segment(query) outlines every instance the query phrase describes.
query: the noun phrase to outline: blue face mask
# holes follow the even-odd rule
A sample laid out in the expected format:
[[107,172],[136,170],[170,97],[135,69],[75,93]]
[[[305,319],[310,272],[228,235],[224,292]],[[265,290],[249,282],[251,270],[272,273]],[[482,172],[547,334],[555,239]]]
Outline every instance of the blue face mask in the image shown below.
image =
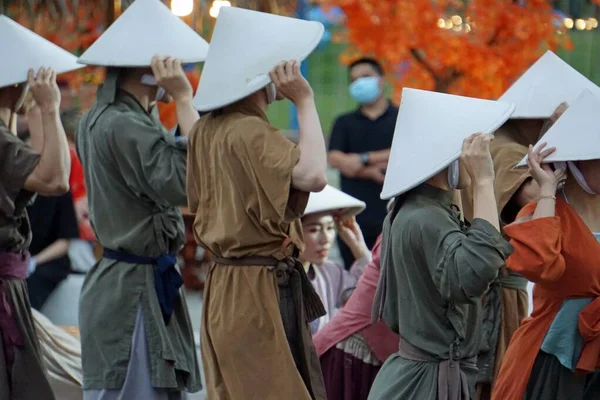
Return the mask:
[[349,87],[349,91],[352,98],[356,101],[361,104],[369,104],[374,102],[381,94],[381,89],[379,86],[380,77],[363,77],[355,80]]

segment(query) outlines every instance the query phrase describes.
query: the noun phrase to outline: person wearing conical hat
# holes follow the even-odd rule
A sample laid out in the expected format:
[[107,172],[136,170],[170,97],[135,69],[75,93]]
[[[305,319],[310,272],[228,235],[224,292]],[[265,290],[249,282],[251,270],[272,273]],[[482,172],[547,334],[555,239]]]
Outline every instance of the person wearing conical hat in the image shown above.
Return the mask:
[[532,314],[515,333],[509,346],[493,389],[492,398],[512,400],[523,399],[564,399],[583,400],[600,398],[600,326],[597,319],[600,314],[600,189],[600,137],[598,133],[600,100],[588,89],[575,99],[542,139],[518,165],[523,166],[528,163],[530,174],[539,187],[539,197],[518,212],[517,220],[503,229],[515,250],[507,261],[507,266],[535,283]]
[[[320,192],[311,194],[302,219],[302,226],[305,246],[299,257],[314,288],[323,303],[327,314],[311,323],[311,328],[313,335],[326,325],[345,302],[355,287],[366,266],[371,260],[371,254],[365,242],[360,228],[356,222],[355,216],[365,209],[365,203],[328,185]],[[335,240],[336,231],[354,255],[355,261],[349,270],[338,264],[329,260],[329,252]]]
[[[495,138],[490,147],[495,166],[496,176],[495,191],[502,225],[512,223],[520,209],[530,201],[537,197],[539,188],[529,174],[527,169],[514,169],[515,164],[526,154],[529,145],[534,144],[541,137],[564,110],[566,102],[573,100],[582,89],[587,88],[600,95],[600,88],[586,78],[551,51],[547,52],[535,63],[501,96],[499,100],[515,103],[516,107],[512,117],[494,133]],[[490,399],[493,382],[499,371],[503,356],[512,336],[524,318],[528,316],[528,281],[519,274],[504,267],[484,300],[485,316],[482,351],[478,357],[479,374],[478,381],[478,400]],[[461,195],[467,200],[463,206],[464,215],[467,220],[471,220],[473,211],[469,204],[473,194],[465,189]]]
[[[96,103],[81,119],[76,138],[77,151],[83,166],[89,205],[89,217],[97,238],[103,247],[102,259],[89,272],[81,292],[79,321],[81,334],[84,396],[85,400],[134,398],[153,399],[180,399],[186,392],[197,392],[202,388],[191,323],[184,296],[180,291],[182,281],[176,266],[176,254],[185,242],[184,224],[179,207],[187,205],[185,187],[187,136],[199,117],[192,104],[193,92],[180,64],[203,62],[208,50],[208,43],[158,0],[136,0],[125,11],[79,59],[82,64],[106,67],[106,79],[98,90]],[[161,125],[154,103],[171,99],[175,101],[182,140],[178,140]]]
[[[68,192],[68,179],[70,167],[69,151],[66,136],[59,118],[60,94],[56,81],[56,74],[70,71],[83,67],[76,62],[76,57],[18,24],[4,15],[0,15],[0,51],[5,57],[0,66],[0,304],[0,400],[54,399],[47,377],[34,327],[25,280],[28,271],[29,259],[28,247],[31,241],[31,233],[26,207],[36,193],[47,195],[58,195]],[[31,131],[32,147],[28,146],[16,136],[16,115],[24,113],[35,126]]]
[[[399,351],[389,358],[378,373],[369,396],[371,400],[417,399],[422,400],[468,400],[474,398],[477,372],[476,359],[480,344],[481,298],[513,249],[500,233],[494,193],[494,170],[489,148],[491,133],[509,118],[515,108],[512,104],[404,88],[385,181],[381,195],[382,199],[396,198],[391,212],[384,223],[380,279],[373,306],[374,321],[382,318],[390,328],[400,336]],[[475,193],[473,204],[474,217],[470,225],[462,222],[457,206],[453,204],[453,190],[471,186]]]
[[[190,135],[187,182],[189,212],[195,214],[194,234],[199,244],[211,252],[211,262],[205,283],[201,344],[208,398],[218,400],[272,399],[325,399],[322,374],[312,340],[309,323],[325,315],[325,310],[297,256],[304,248],[301,221],[310,192],[319,192],[326,186],[326,155],[324,139],[311,87],[300,73],[299,63],[316,48],[324,32],[323,24],[232,7],[220,9],[194,103],[199,112],[205,112]],[[299,138],[297,146],[269,123],[265,112],[273,101],[286,98],[296,105],[299,123]]]

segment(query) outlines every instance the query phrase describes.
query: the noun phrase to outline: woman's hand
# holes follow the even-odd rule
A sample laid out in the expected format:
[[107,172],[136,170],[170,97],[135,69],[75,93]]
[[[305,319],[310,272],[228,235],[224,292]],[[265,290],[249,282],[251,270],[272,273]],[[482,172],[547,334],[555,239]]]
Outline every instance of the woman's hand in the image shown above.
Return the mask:
[[527,163],[528,163],[530,173],[533,178],[538,184],[540,188],[540,197],[549,197],[555,195],[558,185],[565,177],[565,169],[563,168],[553,171],[548,163],[543,163],[544,159],[556,151],[555,147],[545,149],[547,143],[545,142],[541,144],[534,150],[532,145],[529,146]]
[[356,221],[355,216],[344,220],[336,217],[336,224],[337,232],[344,242],[351,250],[355,259],[359,259],[365,257],[369,254],[369,250],[366,244],[361,230]]
[[47,113],[58,112],[60,107],[61,97],[60,91],[56,82],[56,74],[54,70],[50,68],[45,68],[41,67],[36,75],[31,68],[28,72],[28,79],[29,89],[37,105],[40,109],[42,113]]
[[164,88],[168,95],[172,97],[177,102],[189,101],[191,102],[193,98],[193,89],[182,67],[181,60],[169,57],[159,56],[154,56],[151,65],[152,71],[158,86]]
[[297,106],[306,101],[312,101],[314,96],[313,91],[310,85],[300,72],[300,63],[296,61],[285,61],[287,62],[282,62],[270,71],[269,75],[276,88],[278,94],[288,99]]
[[474,185],[479,185],[489,183],[493,184],[495,177],[494,167],[490,151],[490,144],[494,137],[491,135],[479,133],[475,133],[464,140],[460,159],[464,167],[471,178]]

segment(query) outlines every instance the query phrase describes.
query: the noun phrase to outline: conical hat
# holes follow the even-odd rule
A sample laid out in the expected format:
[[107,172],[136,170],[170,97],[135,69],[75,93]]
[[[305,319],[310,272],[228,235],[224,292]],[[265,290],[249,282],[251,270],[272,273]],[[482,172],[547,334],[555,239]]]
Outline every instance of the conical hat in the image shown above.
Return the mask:
[[340,211],[342,218],[347,218],[361,213],[366,207],[366,203],[351,196],[339,190],[332,186],[328,185],[320,192],[311,193],[309,197],[308,203],[304,212],[304,216],[317,213]]
[[183,21],[172,13],[167,6],[159,0],[135,0],[123,13],[92,45],[79,59],[80,63],[99,66],[124,67],[147,67],[151,65],[152,56],[158,54],[181,59],[183,63],[197,63],[204,60],[208,51],[209,44]]
[[447,167],[460,156],[464,139],[474,133],[480,132],[491,134],[508,119],[514,110],[514,105],[507,103],[452,95],[415,89],[405,88],[402,93],[402,100],[396,124],[393,141],[381,198],[388,199],[403,193],[417,186]]
[[225,7],[220,10],[211,40],[211,44],[194,101],[195,107],[200,111],[210,111],[233,103],[267,86],[271,81],[267,73],[280,62],[286,60],[303,61],[319,44],[324,31],[324,26],[320,22],[307,21],[232,7]]
[[36,72],[41,67],[51,67],[59,74],[85,67],[77,62],[77,58],[73,55],[40,36],[17,23],[4,15],[0,15],[0,54],[4,54],[0,66],[0,88],[26,82],[28,71],[32,67]]
[[[600,99],[589,90],[584,90],[569,106],[561,116],[540,140],[540,142],[547,142],[547,148],[556,146],[556,151],[543,160],[548,163],[552,162],[600,159]],[[527,156],[525,156],[518,165],[525,166],[527,162]]]
[[498,100],[515,104],[516,108],[511,118],[517,119],[542,119],[549,118],[558,106],[563,102],[569,103],[575,99],[583,89],[588,89],[600,97],[600,88],[577,71],[551,51],[547,51],[544,55],[525,72]]

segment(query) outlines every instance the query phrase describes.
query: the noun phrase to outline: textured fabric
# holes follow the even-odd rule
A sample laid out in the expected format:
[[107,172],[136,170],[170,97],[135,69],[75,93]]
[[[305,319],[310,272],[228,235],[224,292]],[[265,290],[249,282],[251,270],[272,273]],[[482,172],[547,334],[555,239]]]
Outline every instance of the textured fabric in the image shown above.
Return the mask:
[[340,342],[334,347],[328,350],[320,357],[328,399],[347,400],[366,400],[371,389],[374,380],[381,367],[381,363],[373,353],[359,332],[350,336]]
[[369,257],[365,257],[355,261],[349,271],[334,262],[328,261],[321,265],[311,265],[307,273],[315,290],[318,294],[322,301],[327,314],[312,323],[311,326],[312,333],[314,334],[328,324],[342,306],[348,291],[354,289],[366,266],[371,261]]
[[383,363],[388,357],[398,350],[399,336],[395,333],[382,321],[371,324],[371,311],[376,288],[379,280],[380,270],[381,234],[372,250],[372,260],[366,268],[350,298],[344,306],[326,326],[315,335],[314,341],[317,352],[320,357],[339,343],[353,334],[360,332],[379,361]]
[[[98,101],[80,120],[76,145],[84,170],[91,222],[98,240],[104,248],[147,257],[157,257],[178,252],[185,242],[184,224],[179,207],[186,204],[185,183],[187,145],[177,142],[151,114],[147,113],[135,98],[123,91],[115,91],[116,77],[112,71],[98,94]],[[141,300],[145,324],[145,332],[150,350],[151,379],[154,387],[184,390],[195,392],[201,390],[201,384],[192,328],[184,295],[178,296],[168,327],[164,322],[155,289],[155,266],[122,262],[103,258],[88,273],[82,289],[80,303],[80,319],[84,389],[120,389],[125,379],[138,304]]]
[[137,311],[134,332],[132,337],[131,350],[131,354],[127,366],[127,371],[125,379],[121,389],[84,390],[84,400],[128,400],[132,399],[157,400],[184,400],[185,394],[180,391],[169,389],[158,389],[153,386],[150,371],[149,343],[146,339],[142,306],[139,306]]
[[[584,348],[577,369],[592,371],[598,367],[600,348],[598,342],[600,327],[597,321],[600,314],[600,303],[597,299],[600,294],[600,275],[599,271],[600,245],[573,208],[560,198],[556,201],[556,216],[547,218],[529,219],[537,205],[536,201],[528,205],[519,213],[518,222],[505,227],[504,231],[511,239],[515,251],[508,261],[508,267],[523,275],[535,284],[533,302],[534,308],[532,313],[515,333],[504,359],[493,390],[493,398],[505,400],[521,400],[526,390],[532,369],[544,338],[554,319],[566,299],[573,298],[592,297],[597,298],[581,312],[579,318],[579,329],[584,339]],[[582,325],[588,326],[587,330],[582,330]]]
[[[497,276],[512,248],[492,225],[481,219],[475,219],[471,226],[464,225],[457,210],[452,204],[452,193],[427,185],[421,185],[407,194],[393,221],[389,215],[384,225],[382,252],[382,274],[378,288],[382,301],[380,305],[374,304],[374,309],[382,311],[383,320],[401,336],[400,345],[405,341],[421,352],[435,358],[436,363],[410,360],[395,354],[386,361],[374,383],[370,398],[387,400],[411,398],[426,400],[437,400],[437,387],[431,383],[438,381],[438,363],[448,360],[469,360],[477,355],[480,346],[481,298]],[[468,362],[455,365],[465,376],[468,395],[474,396],[477,368]]]
[[550,354],[540,351],[535,360],[524,398],[524,400],[597,400],[600,396],[600,371],[594,374],[582,375],[573,374],[569,369],[564,367],[556,357]]
[[[187,186],[189,212],[195,214],[194,233],[197,241],[217,257],[230,259],[260,256],[285,259],[304,247],[300,219],[308,200],[308,194],[291,188],[292,172],[300,157],[300,150],[272,126],[260,108],[242,101],[203,116],[196,124],[189,139]],[[291,352],[281,314],[277,277],[273,267],[265,266],[244,267],[213,264],[209,269],[205,284],[203,318],[201,330],[202,357],[207,383],[207,397],[212,400],[325,399],[318,358],[313,350],[310,355],[311,379],[319,380],[310,389],[306,386]],[[308,325],[299,324],[296,333],[303,344],[312,341]]]

